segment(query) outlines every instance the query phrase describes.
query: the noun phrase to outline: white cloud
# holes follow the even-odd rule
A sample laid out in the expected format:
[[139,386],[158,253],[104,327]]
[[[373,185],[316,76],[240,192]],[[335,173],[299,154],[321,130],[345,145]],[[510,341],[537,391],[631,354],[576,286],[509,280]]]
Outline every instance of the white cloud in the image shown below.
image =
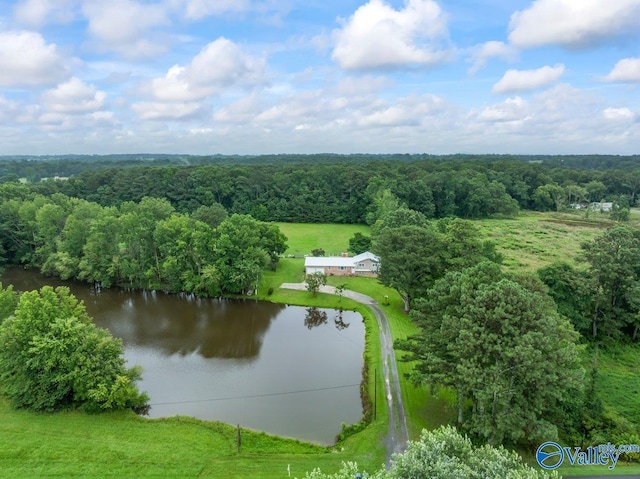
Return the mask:
[[20,87],[45,85],[55,83],[68,75],[68,68],[65,60],[59,53],[56,44],[46,44],[41,35],[37,33],[25,31],[15,31],[11,32],[0,32],[0,86],[9,87]]
[[184,2],[185,16],[189,19],[200,19],[204,17],[221,15],[227,13],[243,12],[248,10],[251,4],[249,0],[183,0]]
[[156,99],[166,101],[191,101],[204,98],[214,94],[227,87],[253,85],[263,81],[265,64],[263,60],[251,56],[243,52],[241,48],[231,41],[224,38],[219,38],[206,46],[196,55],[188,66],[173,65],[164,77],[154,79],[151,83],[151,93]]
[[200,103],[196,102],[175,102],[171,103],[155,102],[140,102],[132,104],[132,108],[141,120],[179,120],[188,119],[201,114],[202,108]]
[[636,34],[640,26],[640,0],[615,0],[604,2],[600,0],[535,0],[528,9],[516,12],[511,16],[509,40],[513,45],[523,48],[551,45],[560,45],[570,48],[582,48],[591,46],[605,39],[610,39],[629,34]]
[[259,95],[251,94],[232,103],[224,106],[217,110],[214,115],[214,120],[223,123],[244,123],[250,121],[262,112],[263,109]]
[[502,103],[485,107],[477,116],[478,119],[482,121],[493,122],[503,122],[522,121],[526,120],[528,114],[527,110],[529,106],[526,101],[519,97],[512,98],[508,98]]
[[424,95],[399,98],[393,104],[380,109],[359,119],[358,124],[362,126],[371,127],[382,127],[405,126],[418,125],[422,124],[425,118],[434,114],[442,110],[445,104],[444,100],[434,95]]
[[470,73],[475,73],[485,66],[487,62],[490,58],[498,57],[508,61],[515,61],[518,55],[518,50],[514,47],[503,42],[497,41],[489,41],[474,48],[472,51],[471,63],[473,63],[472,67],[469,70]]
[[565,66],[560,64],[553,67],[547,66],[534,70],[508,70],[504,75],[492,88],[492,93],[505,93],[517,91],[528,91],[547,86],[555,82],[561,77],[565,70]]
[[618,82],[640,82],[640,58],[626,58],[617,62],[609,74],[604,79],[605,81]]
[[169,24],[166,8],[163,4],[146,4],[131,0],[110,0],[85,3],[83,7],[83,11],[89,22],[88,29],[90,34],[96,39],[95,46],[99,51],[113,51],[129,59],[156,55],[165,51],[166,47],[159,42],[148,38],[155,27]]
[[608,120],[619,121],[626,121],[635,119],[635,114],[631,110],[627,108],[617,108],[609,107],[604,110],[603,113],[604,118]]
[[87,84],[75,77],[68,81],[59,85],[54,89],[46,91],[42,96],[42,104],[48,111],[69,114],[80,114],[94,112],[102,108],[107,93],[97,90],[95,86]]
[[335,47],[331,57],[344,69],[390,69],[411,66],[427,66],[437,64],[447,60],[451,54],[442,46],[448,41],[448,35],[446,17],[436,2],[432,0],[406,0],[404,9],[396,10],[382,0],[371,0],[362,6],[346,21],[341,29],[334,30]]
[[19,23],[33,27],[40,27],[49,23],[67,23],[73,20],[74,16],[73,5],[73,0],[20,0],[14,7],[14,16]]
[[17,118],[21,113],[21,109],[19,104],[17,102],[8,100],[0,95],[0,123],[8,123],[15,122]]

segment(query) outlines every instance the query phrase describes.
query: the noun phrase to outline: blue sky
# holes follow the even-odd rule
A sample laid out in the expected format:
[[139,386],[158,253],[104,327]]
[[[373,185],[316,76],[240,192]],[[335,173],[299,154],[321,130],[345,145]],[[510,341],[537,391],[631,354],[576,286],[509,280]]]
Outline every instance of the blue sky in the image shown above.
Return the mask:
[[272,153],[389,153],[640,154],[640,0],[371,0],[367,2],[348,0],[19,0],[0,3],[0,154],[131,153],[249,154]]

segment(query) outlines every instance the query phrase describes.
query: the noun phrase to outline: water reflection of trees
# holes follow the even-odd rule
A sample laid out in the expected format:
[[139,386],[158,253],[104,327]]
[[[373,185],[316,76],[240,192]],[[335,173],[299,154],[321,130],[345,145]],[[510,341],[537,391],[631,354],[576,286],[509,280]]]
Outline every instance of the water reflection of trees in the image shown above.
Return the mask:
[[349,327],[350,323],[345,322],[343,319],[343,311],[344,310],[340,309],[337,314],[338,315],[334,318],[334,322],[336,327],[339,331],[341,331]]
[[[328,315],[326,311],[315,307],[306,308],[306,313],[304,321],[305,326],[310,330],[313,328],[324,325],[328,323]],[[349,323],[345,322],[343,318],[343,310],[339,309],[334,320],[335,328],[341,331],[349,327]]]
[[101,307],[93,313],[99,326],[108,328],[114,335],[123,339],[124,343],[162,351],[166,355],[181,354],[185,355],[196,352],[206,358],[223,358],[246,359],[256,358],[259,354],[264,337],[272,321],[286,306],[273,303],[253,301],[186,298],[169,295],[135,292],[120,294],[119,301],[100,301]]
[[306,308],[306,313],[304,321],[305,326],[310,330],[315,327],[322,326],[328,322],[328,317],[325,311],[315,307]]

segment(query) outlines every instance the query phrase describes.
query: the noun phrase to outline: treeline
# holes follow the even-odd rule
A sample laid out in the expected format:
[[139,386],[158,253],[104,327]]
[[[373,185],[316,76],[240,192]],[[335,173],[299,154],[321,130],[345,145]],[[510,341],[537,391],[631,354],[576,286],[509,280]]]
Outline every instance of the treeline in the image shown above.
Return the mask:
[[630,171],[618,169],[601,171],[566,168],[549,169],[540,164],[511,161],[446,161],[424,160],[401,162],[380,161],[365,163],[337,163],[235,166],[136,167],[83,172],[67,181],[49,181],[29,185],[32,191],[48,196],[56,192],[98,203],[103,206],[117,206],[130,201],[138,202],[144,197],[165,198],[180,213],[190,213],[202,206],[222,205],[229,213],[248,214],[263,221],[302,222],[365,223],[368,214],[376,210],[375,200],[382,190],[389,190],[406,206],[431,218],[455,216],[465,218],[482,218],[500,215],[514,215],[519,209],[545,211],[566,209],[575,204],[605,200],[615,202],[620,209],[635,205],[640,187],[640,168]]
[[225,155],[145,154],[71,155],[10,155],[0,156],[0,182],[4,179],[15,180],[22,178],[33,183],[45,178],[60,177],[70,177],[83,171],[140,166],[178,166],[219,165],[232,166],[318,164],[344,164],[355,165],[374,162],[388,161],[396,163],[408,163],[427,161],[436,163],[473,162],[493,163],[500,162],[516,162],[538,164],[546,169],[561,168],[606,170],[615,169],[630,171],[637,169],[640,162],[640,155],[623,156],[615,155],[530,155],[464,154],[442,155],[416,154],[336,154],[325,153],[321,154]]
[[128,287],[192,293],[209,296],[242,293],[254,288],[264,268],[270,265],[274,266],[286,248],[286,238],[275,225],[264,223],[246,215],[226,216],[226,211],[212,207],[202,207],[190,215],[180,213],[165,199],[143,197],[139,202],[125,201],[117,207],[107,206],[57,193],[47,196],[34,193],[24,186],[6,184],[0,186],[0,259],[11,264],[40,268],[43,273],[58,276],[64,279],[77,279],[108,287],[114,285]]

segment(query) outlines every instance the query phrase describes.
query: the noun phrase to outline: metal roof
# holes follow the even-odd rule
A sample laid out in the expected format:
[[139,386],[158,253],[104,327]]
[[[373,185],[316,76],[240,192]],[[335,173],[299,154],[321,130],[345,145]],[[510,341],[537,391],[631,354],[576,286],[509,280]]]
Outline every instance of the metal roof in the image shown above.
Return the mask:
[[364,253],[351,257],[333,256],[325,257],[315,257],[309,256],[305,258],[305,267],[355,267],[357,263],[369,259],[373,260],[375,262],[380,262],[380,258],[369,252]]

